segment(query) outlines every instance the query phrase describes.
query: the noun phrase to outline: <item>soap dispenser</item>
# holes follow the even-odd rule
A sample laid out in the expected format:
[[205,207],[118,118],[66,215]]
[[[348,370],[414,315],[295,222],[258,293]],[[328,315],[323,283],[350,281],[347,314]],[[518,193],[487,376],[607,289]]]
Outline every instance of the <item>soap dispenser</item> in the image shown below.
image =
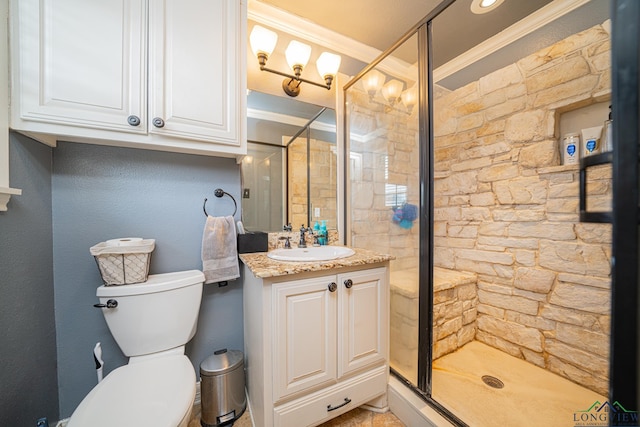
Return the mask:
[[320,234],[319,243],[322,245],[327,245],[328,243],[326,220],[322,220],[322,223],[320,227]]

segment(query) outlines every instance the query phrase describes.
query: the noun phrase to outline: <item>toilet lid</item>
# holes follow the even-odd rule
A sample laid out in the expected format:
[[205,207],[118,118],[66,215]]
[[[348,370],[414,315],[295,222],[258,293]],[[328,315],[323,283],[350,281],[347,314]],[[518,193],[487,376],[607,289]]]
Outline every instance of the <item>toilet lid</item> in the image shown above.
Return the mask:
[[67,427],[108,427],[177,426],[192,407],[195,396],[195,374],[193,366],[185,355],[161,357],[131,364],[118,368],[105,377],[83,400],[70,418]]

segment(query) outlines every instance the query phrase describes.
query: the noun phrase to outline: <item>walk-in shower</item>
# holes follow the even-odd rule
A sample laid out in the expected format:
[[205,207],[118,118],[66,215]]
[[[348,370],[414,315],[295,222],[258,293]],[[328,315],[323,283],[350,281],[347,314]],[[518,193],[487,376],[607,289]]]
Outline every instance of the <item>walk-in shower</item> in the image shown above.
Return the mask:
[[[390,273],[391,370],[453,422],[477,426],[510,425],[572,425],[575,413],[589,413],[608,399],[611,304],[611,224],[579,222],[579,165],[562,165],[559,146],[563,134],[600,125],[607,119],[611,96],[611,26],[608,1],[591,1],[579,7],[531,1],[526,11],[520,1],[492,17],[471,17],[460,27],[460,17],[469,14],[469,1],[444,2],[441,7],[347,85],[345,92],[346,243],[394,254]],[[591,210],[611,210],[611,166],[606,165],[589,170],[587,185]],[[504,19],[492,34],[481,25],[488,19]]]

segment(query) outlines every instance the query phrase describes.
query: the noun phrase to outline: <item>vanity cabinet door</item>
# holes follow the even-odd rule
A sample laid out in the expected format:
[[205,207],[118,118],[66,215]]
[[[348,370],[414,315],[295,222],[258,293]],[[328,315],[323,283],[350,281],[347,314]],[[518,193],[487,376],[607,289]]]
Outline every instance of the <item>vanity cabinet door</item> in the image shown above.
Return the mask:
[[387,271],[385,267],[367,270],[357,271],[338,275],[337,280],[341,292],[339,301],[338,340],[340,347],[338,354],[338,377],[342,376],[362,368],[378,364],[384,364],[387,358],[388,322]]
[[314,387],[336,382],[336,327],[338,290],[335,275],[292,281],[272,285],[273,313],[273,387],[274,403],[291,394]]
[[239,146],[242,126],[242,116],[243,100],[246,96],[242,82],[246,78],[240,71],[245,60],[241,34],[245,30],[242,18],[241,1],[235,0],[150,0],[150,36],[149,47],[150,53],[149,76],[149,133]]
[[14,31],[13,35],[12,60],[14,70],[12,74],[12,126],[20,128],[19,120],[138,133],[146,133],[146,0],[85,1],[81,0],[13,0],[11,6]]

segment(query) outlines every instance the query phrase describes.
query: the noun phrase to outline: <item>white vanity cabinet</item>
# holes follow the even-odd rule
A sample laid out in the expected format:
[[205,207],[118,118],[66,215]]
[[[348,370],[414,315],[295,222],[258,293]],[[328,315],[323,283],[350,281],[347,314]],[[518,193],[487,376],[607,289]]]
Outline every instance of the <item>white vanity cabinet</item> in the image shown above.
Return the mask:
[[59,139],[203,154],[241,155],[246,153],[245,121],[246,0],[11,0],[12,72],[11,127],[52,145]]
[[388,376],[388,270],[385,263],[376,267],[364,266],[339,269],[334,275],[332,270],[260,279],[255,278],[246,266],[244,274],[245,346],[249,402],[256,425],[268,427],[297,427],[317,425],[365,403],[385,408]]

